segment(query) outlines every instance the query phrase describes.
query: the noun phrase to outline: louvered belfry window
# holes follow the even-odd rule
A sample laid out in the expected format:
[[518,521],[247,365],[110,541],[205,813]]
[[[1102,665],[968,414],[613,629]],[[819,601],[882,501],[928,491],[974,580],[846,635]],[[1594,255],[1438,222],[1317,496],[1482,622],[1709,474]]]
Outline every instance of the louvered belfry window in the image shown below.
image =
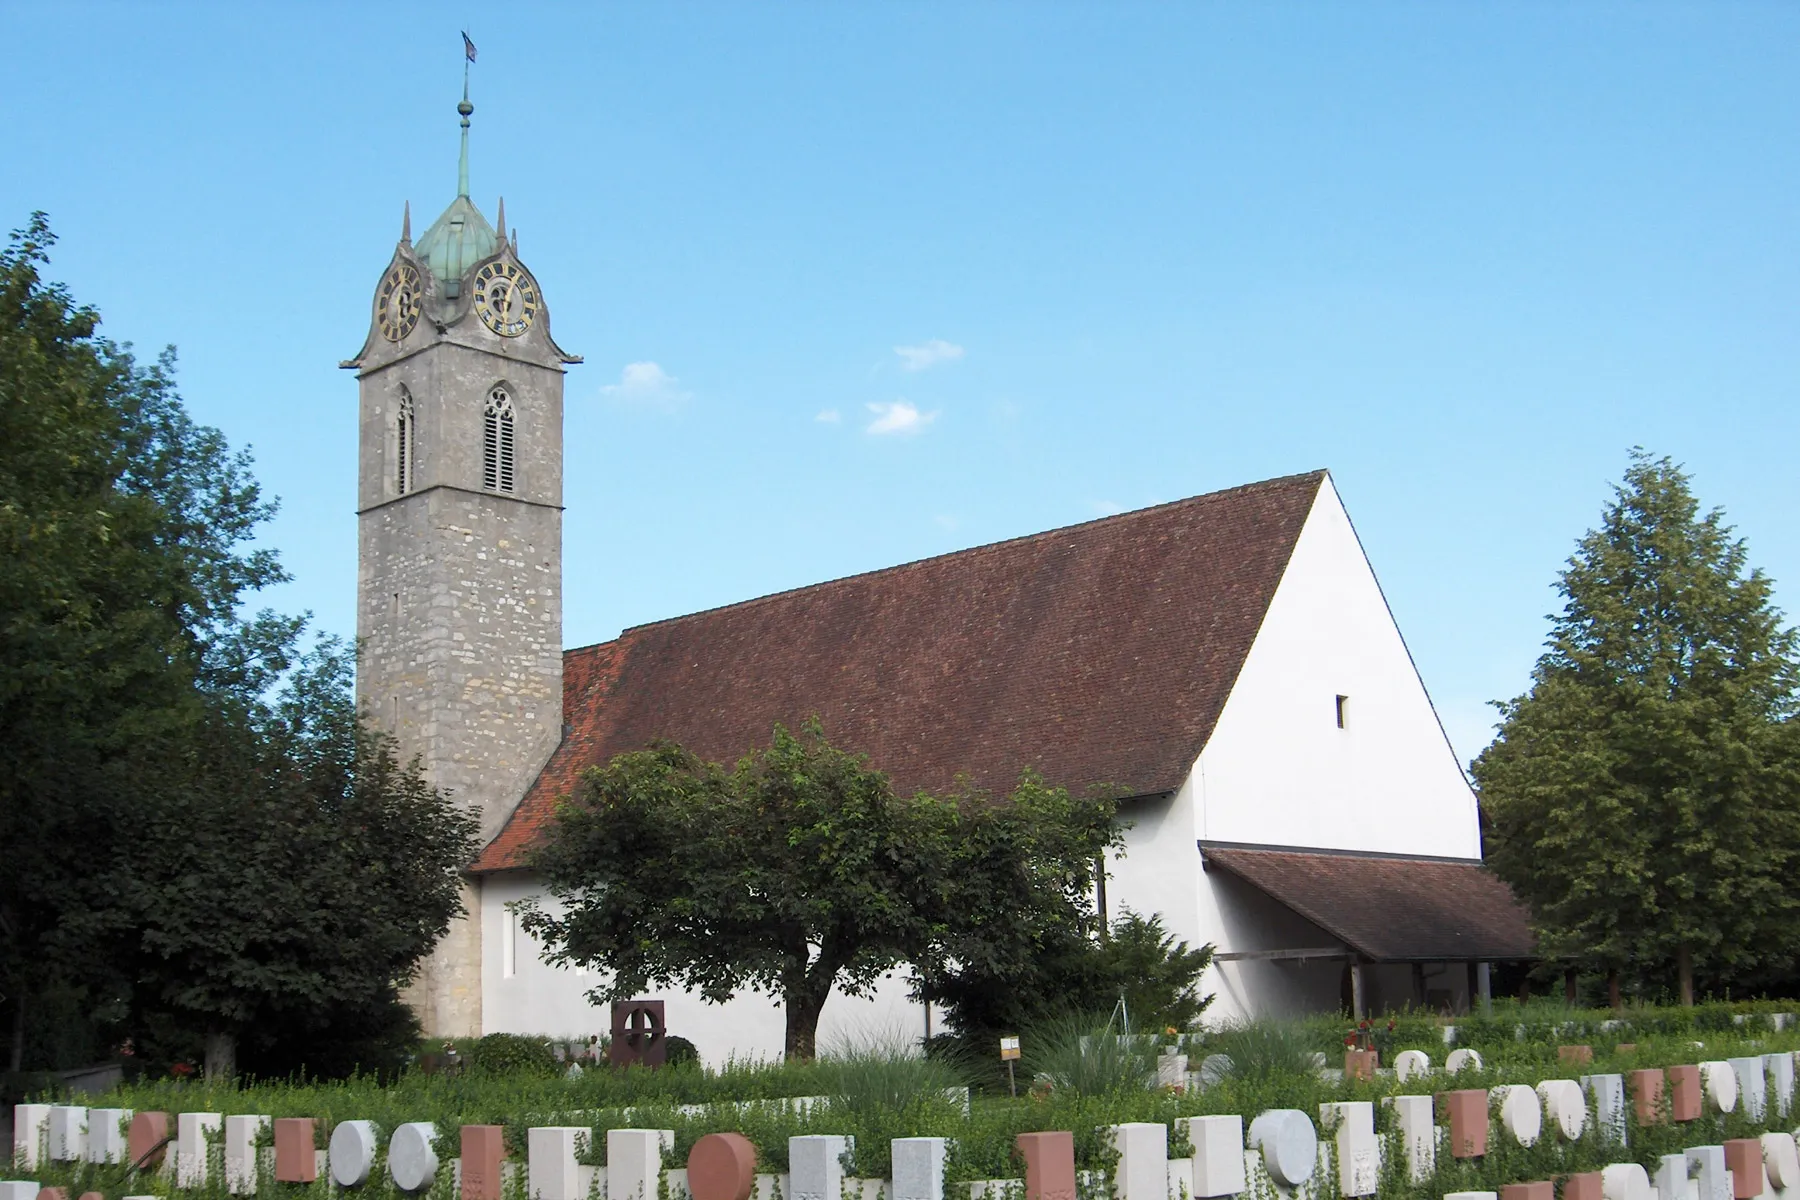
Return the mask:
[[512,399],[504,386],[496,386],[490,393],[485,411],[484,438],[484,486],[489,490],[509,493],[515,491],[515,412]]
[[413,489],[414,419],[414,403],[409,391],[402,386],[396,417],[396,453],[395,476],[396,494],[402,496],[409,494]]

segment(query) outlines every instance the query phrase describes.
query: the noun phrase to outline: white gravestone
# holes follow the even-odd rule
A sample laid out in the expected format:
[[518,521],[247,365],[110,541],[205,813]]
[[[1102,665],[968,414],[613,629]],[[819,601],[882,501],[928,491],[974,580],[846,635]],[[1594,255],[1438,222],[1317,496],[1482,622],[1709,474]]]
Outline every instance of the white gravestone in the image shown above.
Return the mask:
[[1169,1159],[1167,1174],[1168,1184],[1168,1200],[1194,1200],[1194,1187],[1193,1158]]
[[1655,1200],[1648,1174],[1639,1163],[1621,1163],[1605,1166],[1602,1171],[1602,1200]]
[[1429,1056],[1422,1051],[1414,1049],[1402,1051],[1394,1058],[1393,1067],[1396,1080],[1403,1082],[1418,1077],[1429,1075],[1431,1070],[1431,1062]]
[[940,1137],[908,1137],[891,1140],[893,1200],[944,1200],[944,1175],[948,1151],[947,1139]]
[[1160,1122],[1134,1122],[1110,1126],[1112,1146],[1118,1151],[1120,1158],[1114,1174],[1113,1193],[1115,1200],[1167,1200],[1168,1127]]
[[1345,1197],[1371,1196],[1377,1189],[1379,1174],[1379,1144],[1375,1134],[1373,1104],[1367,1101],[1326,1103],[1320,1106],[1321,1125],[1331,1132],[1335,1142],[1340,1194]]
[[47,1126],[49,1158],[53,1161],[74,1162],[83,1160],[85,1156],[85,1145],[88,1121],[88,1110],[85,1106],[53,1105],[50,1110]]
[[398,1126],[390,1137],[387,1160],[389,1176],[401,1191],[410,1193],[422,1191],[434,1182],[439,1165],[435,1144],[437,1130],[432,1122],[408,1122]]
[[1529,1085],[1515,1084],[1497,1087],[1490,1090],[1490,1101],[1497,1102],[1502,1126],[1520,1146],[1533,1146],[1542,1134],[1542,1107],[1537,1092]]
[[1252,1121],[1247,1134],[1247,1148],[1259,1152],[1265,1169],[1278,1185],[1289,1188],[1297,1187],[1310,1179],[1316,1170],[1318,1155],[1317,1130],[1305,1113],[1291,1108],[1264,1111]]
[[1468,1191],[1448,1193],[1444,1195],[1443,1200],[1498,1200],[1498,1193],[1491,1191]]
[[1436,1132],[1433,1096],[1427,1095],[1402,1095],[1386,1097],[1383,1102],[1395,1112],[1402,1148],[1407,1156],[1409,1180],[1414,1183],[1426,1182],[1436,1171]]
[[[673,1150],[674,1130],[613,1129],[606,1132],[607,1200],[658,1200],[663,1155]],[[840,1200],[835,1190],[829,1200]]]
[[[789,1137],[790,1189],[785,1200],[840,1200],[843,1180],[841,1157],[848,1149],[848,1139],[840,1135],[807,1135]],[[609,1200],[621,1200],[617,1196]]]
[[1624,1146],[1627,1141],[1627,1115],[1624,1080],[1623,1074],[1609,1073],[1582,1076],[1580,1081],[1583,1089],[1593,1096],[1596,1131],[1602,1143]]
[[176,1179],[179,1187],[199,1187],[207,1182],[209,1174],[208,1135],[216,1135],[221,1131],[223,1120],[222,1114],[184,1112],[177,1115],[177,1135],[175,1143]]
[[329,1143],[328,1157],[330,1178],[340,1187],[359,1187],[367,1181],[372,1169],[377,1149],[378,1139],[373,1122],[366,1120],[347,1120],[339,1123],[333,1130]]
[[1580,1138],[1586,1126],[1587,1108],[1580,1086],[1576,1081],[1563,1079],[1541,1081],[1536,1090],[1553,1129],[1563,1140],[1574,1141]]
[[1188,1068],[1188,1056],[1178,1052],[1158,1055],[1156,1081],[1159,1088],[1168,1090],[1185,1091]]
[[37,1200],[41,1185],[35,1181],[0,1181],[0,1200]]
[[1465,1070],[1482,1071],[1484,1062],[1478,1052],[1469,1048],[1458,1048],[1450,1052],[1445,1061],[1445,1073],[1453,1075],[1458,1074]]
[[1729,1058],[1728,1063],[1736,1077],[1740,1105],[1746,1117],[1758,1123],[1763,1121],[1767,1106],[1767,1074],[1763,1055]]
[[1729,1113],[1735,1111],[1738,1098],[1737,1075],[1728,1062],[1714,1060],[1700,1063],[1702,1090],[1709,1106],[1717,1113]]
[[1689,1148],[1685,1154],[1691,1171],[1698,1183],[1700,1200],[1734,1200],[1732,1175],[1726,1164],[1724,1147],[1720,1145],[1706,1145]]
[[86,1161],[93,1164],[120,1164],[126,1161],[128,1150],[128,1127],[134,1114],[132,1109],[96,1108],[89,1111]]
[[1773,1094],[1777,1116],[1787,1117],[1792,1109],[1795,1090],[1795,1063],[1792,1053],[1783,1052],[1764,1055],[1768,1074],[1769,1089]]
[[583,1187],[578,1156],[583,1141],[591,1135],[591,1130],[584,1127],[534,1127],[527,1130],[528,1187],[530,1200],[586,1200],[587,1190]]
[[1235,1115],[1217,1115],[1177,1119],[1177,1128],[1184,1129],[1192,1150],[1192,1196],[1199,1200],[1236,1195],[1246,1190],[1247,1182],[1244,1166],[1244,1130],[1242,1117]]
[[28,1170],[38,1167],[47,1144],[50,1106],[45,1104],[15,1104],[13,1160]]
[[1770,1185],[1775,1191],[1784,1193],[1800,1184],[1800,1151],[1797,1147],[1794,1135],[1787,1132],[1763,1133],[1760,1138],[1764,1165]]
[[224,1119],[224,1172],[227,1191],[235,1195],[250,1195],[258,1190],[257,1136],[270,1127],[270,1117],[262,1115],[230,1115]]
[[1690,1192],[1689,1182],[1690,1166],[1686,1154],[1669,1154],[1660,1157],[1653,1181],[1658,1200],[1689,1200]]

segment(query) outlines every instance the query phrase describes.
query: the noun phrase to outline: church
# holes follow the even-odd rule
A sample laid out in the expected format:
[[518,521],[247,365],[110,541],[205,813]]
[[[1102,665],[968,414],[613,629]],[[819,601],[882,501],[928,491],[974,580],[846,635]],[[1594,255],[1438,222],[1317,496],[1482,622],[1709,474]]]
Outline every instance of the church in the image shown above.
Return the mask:
[[[410,217],[375,290],[368,340],[346,367],[359,379],[358,704],[438,786],[479,810],[484,848],[465,873],[465,908],[408,993],[430,1035],[508,1032],[584,1038],[607,1028],[607,1013],[586,1001],[593,976],[545,964],[510,905],[543,892],[528,855],[585,768],[663,737],[724,763],[816,712],[835,743],[864,753],[904,791],[944,787],[960,774],[1003,793],[1026,766],[1076,793],[1101,784],[1119,789],[1125,843],[1095,900],[1108,912],[1156,913],[1180,939],[1217,948],[1202,989],[1217,996],[1212,1016],[1425,1005],[1455,1012],[1487,992],[1489,964],[1529,960],[1534,950],[1525,910],[1484,866],[1476,798],[1448,741],[1328,471],[1290,475],[628,629],[605,644],[562,647],[563,383],[576,358],[552,339],[549,307],[507,227],[503,201],[491,224],[469,196],[469,102],[464,92],[458,196],[414,241]],[[717,1006],[666,993],[668,1029],[695,1042],[708,1062],[779,1055],[784,1023],[773,997],[749,993]],[[868,999],[833,995],[819,1026],[822,1047],[841,1034],[917,1036],[931,1020],[895,977]]]

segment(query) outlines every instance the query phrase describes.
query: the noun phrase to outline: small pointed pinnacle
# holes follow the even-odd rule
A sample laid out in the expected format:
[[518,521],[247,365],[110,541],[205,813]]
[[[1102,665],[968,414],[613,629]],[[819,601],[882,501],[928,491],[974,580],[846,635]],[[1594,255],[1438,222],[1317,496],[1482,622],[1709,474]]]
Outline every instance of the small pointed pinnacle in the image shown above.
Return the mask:
[[518,241],[516,228],[511,231],[510,238],[510,245],[515,258],[518,254]]
[[403,228],[401,240],[403,244],[410,244],[411,239],[410,224],[410,202],[406,201],[403,212]]
[[506,223],[504,203],[504,198],[502,195],[498,201],[497,226],[500,238],[503,243],[506,241],[507,228]]

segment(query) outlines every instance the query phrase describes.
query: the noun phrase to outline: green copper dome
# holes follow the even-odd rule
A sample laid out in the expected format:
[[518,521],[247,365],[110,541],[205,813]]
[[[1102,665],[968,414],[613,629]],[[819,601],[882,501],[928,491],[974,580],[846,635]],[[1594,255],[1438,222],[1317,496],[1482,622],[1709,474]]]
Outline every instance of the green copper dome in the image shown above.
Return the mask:
[[470,268],[496,251],[499,243],[497,233],[465,193],[458,196],[444,212],[415,243],[415,252],[442,284],[456,284]]

